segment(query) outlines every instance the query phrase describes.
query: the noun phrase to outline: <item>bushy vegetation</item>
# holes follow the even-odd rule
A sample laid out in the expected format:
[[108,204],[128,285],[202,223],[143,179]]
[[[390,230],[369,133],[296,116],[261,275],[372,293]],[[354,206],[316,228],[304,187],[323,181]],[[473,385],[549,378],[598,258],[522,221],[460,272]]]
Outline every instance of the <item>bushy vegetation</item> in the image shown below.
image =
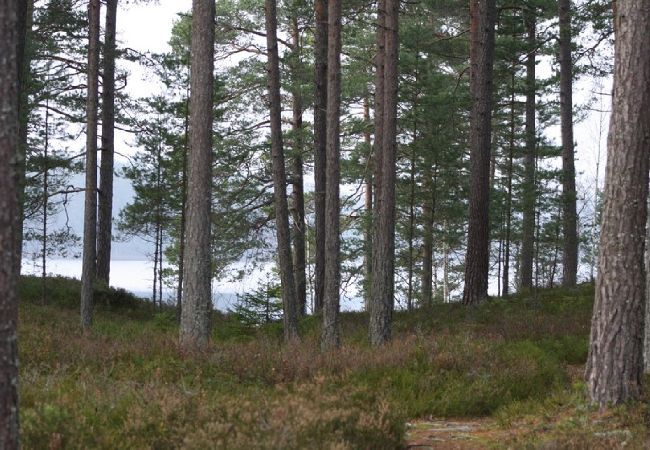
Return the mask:
[[[477,309],[448,304],[396,315],[394,339],[385,349],[373,350],[366,343],[366,315],[354,312],[343,316],[344,344],[339,352],[323,355],[319,350],[318,321],[309,317],[302,322],[303,339],[299,344],[284,346],[278,325],[247,327],[232,316],[214,315],[213,349],[200,356],[180,356],[177,346],[177,329],[172,311],[158,311],[123,292],[104,289],[105,302],[100,306],[92,332],[82,333],[75,304],[79,285],[66,279],[50,279],[50,304],[41,306],[37,279],[23,281],[20,314],[21,412],[22,438],[25,448],[339,448],[362,449],[401,448],[405,443],[406,422],[420,418],[494,416],[496,427],[507,431],[515,424],[525,423],[528,431],[499,436],[494,446],[508,439],[514,447],[569,442],[580,448],[591,442],[647,437],[648,407],[636,405],[615,411],[617,427],[589,419],[598,412],[586,404],[583,386],[577,381],[586,357],[586,342],[593,289],[587,285],[571,291],[542,291],[538,295],[491,301]],[[552,435],[542,433],[553,422]]]

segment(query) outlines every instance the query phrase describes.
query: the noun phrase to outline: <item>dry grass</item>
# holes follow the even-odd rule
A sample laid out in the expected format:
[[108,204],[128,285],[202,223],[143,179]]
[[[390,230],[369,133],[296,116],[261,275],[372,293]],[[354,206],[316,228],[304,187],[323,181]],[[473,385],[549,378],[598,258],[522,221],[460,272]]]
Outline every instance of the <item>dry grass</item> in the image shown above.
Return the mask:
[[[277,325],[260,329],[243,329],[229,317],[217,316],[212,350],[197,357],[181,357],[177,348],[177,329],[169,313],[158,314],[124,297],[112,298],[110,292],[103,294],[112,307],[100,307],[92,333],[84,334],[79,330],[77,312],[70,298],[76,285],[60,280],[52,294],[52,306],[41,306],[31,299],[29,285],[22,290],[25,301],[20,307],[21,414],[24,448],[168,448],[297,449],[302,448],[363,449],[400,448],[404,445],[405,421],[417,418],[495,416],[498,440],[509,439],[514,448],[544,445],[542,426],[553,428],[555,442],[576,442],[586,436],[595,442],[620,438],[606,433],[610,430],[602,425],[567,427],[564,417],[585,419],[591,413],[573,375],[586,356],[586,331],[589,322],[591,289],[587,286],[572,292],[545,292],[537,299],[520,298],[507,301],[495,301],[471,310],[457,305],[444,305],[412,313],[396,313],[394,341],[379,351],[366,345],[366,316],[352,313],[343,317],[344,343],[340,351],[324,354],[319,351],[317,322],[309,318],[302,324],[303,338],[300,344],[282,345]],[[632,437],[641,436],[642,411],[629,408]]]

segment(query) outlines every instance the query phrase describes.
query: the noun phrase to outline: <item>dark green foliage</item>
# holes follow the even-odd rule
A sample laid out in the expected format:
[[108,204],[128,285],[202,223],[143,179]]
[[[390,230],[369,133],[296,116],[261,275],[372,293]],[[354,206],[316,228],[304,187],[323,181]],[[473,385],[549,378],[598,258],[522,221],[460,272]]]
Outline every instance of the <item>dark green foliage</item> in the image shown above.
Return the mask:
[[[139,315],[144,314],[148,317],[150,313],[148,306],[145,302],[124,289],[117,289],[99,285],[95,289],[95,303],[100,309]],[[73,310],[78,309],[78,294],[80,287],[80,282],[74,278],[58,277],[47,277],[47,293],[48,303],[55,307]],[[42,279],[32,276],[23,276],[20,281],[19,288],[19,296],[21,300],[29,302],[41,302],[41,297]]]
[[279,285],[268,285],[259,287],[253,291],[237,296],[237,300],[230,313],[245,326],[252,327],[278,322],[282,319],[282,299]]

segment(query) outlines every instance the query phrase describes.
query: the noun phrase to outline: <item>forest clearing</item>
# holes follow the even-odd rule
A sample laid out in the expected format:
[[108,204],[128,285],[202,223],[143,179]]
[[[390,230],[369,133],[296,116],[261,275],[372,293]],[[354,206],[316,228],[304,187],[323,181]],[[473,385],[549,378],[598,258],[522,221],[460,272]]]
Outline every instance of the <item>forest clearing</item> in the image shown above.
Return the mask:
[[[650,441],[650,195],[650,3],[646,0],[161,0],[0,0],[0,450],[89,448],[152,449],[647,448]],[[148,299],[115,287],[120,267],[133,267],[136,243],[142,244],[151,274]],[[81,262],[73,278],[56,277],[49,269],[56,257]],[[141,273],[120,271],[123,278],[142,278]],[[216,292],[224,282],[237,290]]]

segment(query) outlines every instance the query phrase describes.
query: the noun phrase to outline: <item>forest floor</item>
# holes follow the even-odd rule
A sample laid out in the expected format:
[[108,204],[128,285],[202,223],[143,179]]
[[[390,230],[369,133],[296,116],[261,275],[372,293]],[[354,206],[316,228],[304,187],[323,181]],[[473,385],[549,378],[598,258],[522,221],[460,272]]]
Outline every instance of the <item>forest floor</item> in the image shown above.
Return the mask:
[[367,316],[360,313],[343,313],[341,324],[343,343],[341,350],[327,354],[320,353],[318,318],[308,317],[301,322],[301,343],[283,345],[281,324],[275,323],[261,327],[247,326],[231,315],[214,314],[212,348],[204,354],[186,358],[177,349],[178,330],[173,310],[157,310],[122,291],[103,289],[97,292],[97,307],[92,331],[84,334],[78,326],[78,282],[61,278],[48,280],[48,304],[41,304],[39,279],[27,278],[22,281],[19,332],[22,445],[26,448],[62,449],[75,448],[129,449],[135,448],[330,449],[633,448],[649,448],[650,403],[648,399],[601,413],[588,403],[582,378],[594,287],[588,285],[492,300],[474,309],[455,304],[438,305],[413,312],[396,312],[392,342],[382,349],[371,349],[366,342]]

